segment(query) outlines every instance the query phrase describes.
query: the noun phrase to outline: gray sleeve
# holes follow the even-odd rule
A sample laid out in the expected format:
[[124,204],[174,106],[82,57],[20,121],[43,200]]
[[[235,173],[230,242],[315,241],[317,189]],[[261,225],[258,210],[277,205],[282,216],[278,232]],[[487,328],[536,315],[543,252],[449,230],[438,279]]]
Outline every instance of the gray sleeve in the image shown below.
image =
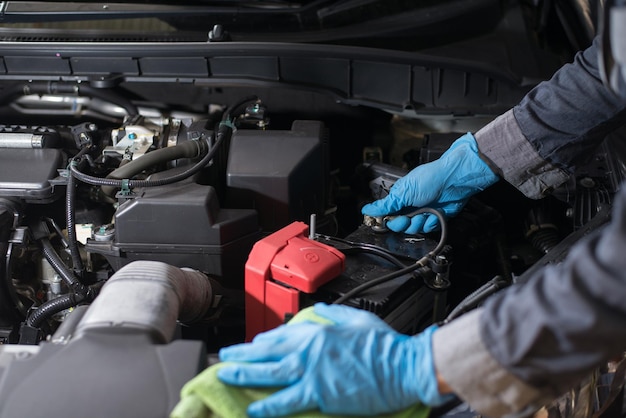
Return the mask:
[[603,85],[598,70],[597,38],[591,47],[575,56],[573,63],[565,65],[548,81],[541,83],[526,95],[517,106],[476,133],[476,138],[480,152],[496,172],[530,198],[541,198],[568,179],[569,174],[592,154],[592,150],[613,130],[626,121],[626,91],[616,94]]
[[626,187],[616,197],[612,222],[605,228],[591,235],[576,245],[561,264],[542,269],[526,284],[512,287],[491,298],[482,309],[443,327],[435,333],[433,345],[437,370],[458,395],[479,411],[489,415],[500,415],[530,406],[546,398],[554,398],[573,386],[592,369],[626,349],[626,258],[623,253],[626,246]]
[[475,410],[485,415],[493,417],[503,416],[515,413],[525,409],[536,409],[535,405],[539,406],[551,399],[539,390],[525,383],[502,366],[489,352],[483,342],[480,335],[480,325],[482,310],[476,310],[437,330],[433,336],[433,351],[436,370],[460,398],[467,402]]
[[544,196],[569,179],[570,173],[544,159],[530,142],[525,137],[516,121],[512,109],[493,121],[475,134],[478,147],[482,157],[497,174],[515,187],[528,197],[536,199]]

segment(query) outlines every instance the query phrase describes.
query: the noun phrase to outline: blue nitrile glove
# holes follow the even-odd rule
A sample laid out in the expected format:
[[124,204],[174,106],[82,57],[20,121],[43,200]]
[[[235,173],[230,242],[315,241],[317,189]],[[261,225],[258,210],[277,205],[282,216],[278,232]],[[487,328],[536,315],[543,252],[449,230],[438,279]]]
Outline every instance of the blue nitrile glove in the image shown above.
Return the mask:
[[[442,211],[445,216],[455,216],[460,212],[471,196],[497,182],[499,178],[478,155],[478,148],[474,137],[471,133],[467,133],[455,141],[451,146],[438,160],[417,167],[405,176],[399,179],[392,187],[388,196],[365,206],[361,209],[363,214],[376,217],[394,214],[406,207],[418,208],[427,206]],[[426,214],[421,214],[413,217],[400,216],[386,223],[387,227],[393,231],[414,234],[433,231],[438,225],[438,220],[434,215]]]
[[323,413],[365,416],[398,411],[420,402],[432,406],[444,404],[452,395],[439,395],[432,354],[432,335],[436,327],[429,328],[417,336],[408,336],[398,333],[373,314],[344,306],[315,304],[315,314],[333,321],[335,326],[306,322],[283,326],[257,336],[252,343],[233,346],[220,350],[220,360],[250,363],[226,367],[217,372],[219,379],[228,384],[249,387],[286,387],[268,398],[252,403],[247,411],[250,417],[277,417],[318,409]]

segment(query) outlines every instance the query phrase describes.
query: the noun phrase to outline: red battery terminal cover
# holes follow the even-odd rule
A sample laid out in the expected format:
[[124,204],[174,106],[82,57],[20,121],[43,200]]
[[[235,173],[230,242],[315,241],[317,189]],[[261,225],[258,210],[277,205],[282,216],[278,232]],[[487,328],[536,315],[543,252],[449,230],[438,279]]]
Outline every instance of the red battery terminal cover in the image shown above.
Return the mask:
[[245,269],[246,307],[246,339],[249,341],[257,334],[283,324],[286,315],[297,313],[300,309],[299,302],[299,293],[314,293],[319,287],[341,274],[345,266],[345,255],[335,248],[307,238],[308,226],[302,222],[295,222],[257,242],[250,253]]

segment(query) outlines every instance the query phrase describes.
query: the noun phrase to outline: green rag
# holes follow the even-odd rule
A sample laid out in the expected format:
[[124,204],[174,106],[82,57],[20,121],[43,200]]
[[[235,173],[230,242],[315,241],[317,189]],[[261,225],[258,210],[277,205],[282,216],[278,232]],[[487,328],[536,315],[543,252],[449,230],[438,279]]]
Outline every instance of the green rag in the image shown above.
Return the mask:
[[[281,388],[243,388],[226,385],[217,378],[217,371],[222,367],[226,367],[230,363],[220,363],[209,367],[184,385],[181,391],[181,400],[170,414],[170,418],[247,418],[247,408],[252,402],[266,398]],[[378,417],[393,418],[427,418],[431,408],[418,403],[399,412],[381,415]],[[299,312],[288,324],[292,324],[307,321],[331,325],[331,321],[313,314],[312,306]],[[321,418],[331,416],[317,411],[311,411],[293,415],[293,418]],[[355,418],[352,416],[332,415],[337,418]]]

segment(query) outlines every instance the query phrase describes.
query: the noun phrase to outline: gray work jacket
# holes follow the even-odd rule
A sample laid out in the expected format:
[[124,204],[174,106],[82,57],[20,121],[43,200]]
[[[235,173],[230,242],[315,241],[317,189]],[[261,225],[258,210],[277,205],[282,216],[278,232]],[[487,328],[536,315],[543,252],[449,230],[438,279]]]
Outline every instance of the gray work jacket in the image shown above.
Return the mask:
[[[609,225],[576,245],[561,264],[545,268],[526,284],[512,287],[491,298],[483,307],[441,328],[434,334],[433,345],[436,369],[460,397],[478,411],[490,416],[501,416],[536,407],[564,393],[594,367],[626,349],[626,186],[615,197],[613,219]],[[622,125],[625,120],[626,96],[613,93],[602,84],[597,66],[597,46],[595,41],[593,46],[577,55],[573,63],[563,67],[551,79],[532,90],[518,105],[475,134],[481,155],[500,176],[531,198],[540,198],[568,179],[571,172],[609,132]]]

